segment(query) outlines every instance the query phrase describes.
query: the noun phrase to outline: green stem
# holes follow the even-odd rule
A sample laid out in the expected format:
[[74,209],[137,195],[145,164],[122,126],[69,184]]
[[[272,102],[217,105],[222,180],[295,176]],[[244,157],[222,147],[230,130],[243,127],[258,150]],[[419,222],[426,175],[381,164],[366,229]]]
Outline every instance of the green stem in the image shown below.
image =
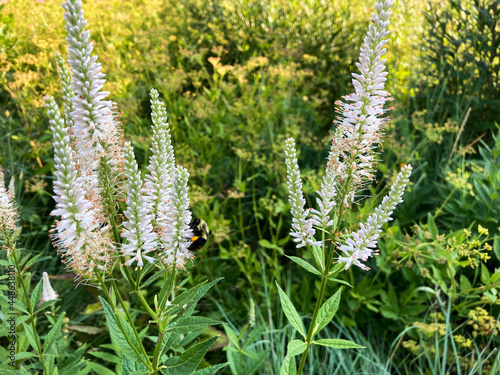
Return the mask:
[[312,319],[308,331],[306,341],[307,346],[305,350],[302,354],[300,363],[297,375],[301,375],[305,364],[309,348],[312,342],[312,339],[316,324],[317,317],[322,303],[326,286],[326,283],[328,279],[325,275],[323,275],[319,293],[316,303]]
[[[134,351],[141,360],[146,367],[150,370],[152,369],[151,363],[143,346],[141,340],[138,341],[143,353],[140,352],[131,341],[127,334],[125,329],[120,319],[118,318],[116,320],[123,335],[123,336],[129,345]],[[106,285],[98,271],[95,273],[107,300],[110,304],[116,316],[118,317],[116,306],[107,289]],[[133,324],[130,325],[134,326]]]

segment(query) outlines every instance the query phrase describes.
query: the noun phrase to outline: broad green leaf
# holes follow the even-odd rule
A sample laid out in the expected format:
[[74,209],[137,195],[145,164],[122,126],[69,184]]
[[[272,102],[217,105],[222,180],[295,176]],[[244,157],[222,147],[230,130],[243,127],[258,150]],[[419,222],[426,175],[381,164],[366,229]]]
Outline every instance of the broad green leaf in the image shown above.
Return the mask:
[[174,332],[180,334],[184,334],[196,330],[210,326],[216,325],[222,323],[220,321],[207,318],[200,316],[187,316],[176,321],[175,324],[170,324],[166,326],[165,332]]
[[214,336],[204,341],[192,346],[182,353],[177,364],[169,366],[165,363],[166,368],[161,369],[162,374],[167,375],[188,375],[195,371],[206,353],[213,343],[217,340],[219,336]]
[[432,215],[430,214],[432,213],[428,213],[428,217],[427,224],[428,229],[431,234],[433,239],[437,239],[436,238],[438,234],[437,226],[436,225]]
[[[472,287],[471,283],[465,275],[460,275],[460,292],[463,293],[470,290]],[[470,293],[469,291],[468,293]]]
[[342,286],[334,295],[324,302],[324,303],[320,308],[318,313],[316,327],[314,327],[313,336],[322,330],[327,324],[331,322],[336,313],[338,309],[341,297]]
[[321,276],[322,276],[321,272],[318,270],[312,265],[306,261],[301,258],[293,256],[286,256],[290,259],[308,271],[316,275]]
[[55,324],[45,337],[44,346],[44,353],[47,352],[54,343],[61,332],[62,324],[65,314],[60,314],[60,315]]
[[29,342],[33,349],[37,351],[38,354],[41,354],[38,352],[38,348],[36,338],[33,330],[31,326],[30,326],[25,323],[23,323],[23,326],[27,337]]
[[500,236],[496,236],[494,239],[493,245],[493,249],[495,254],[497,258],[497,260],[500,260]]
[[344,349],[359,348],[366,348],[350,341],[341,339],[321,339],[319,340],[313,341],[313,343],[319,345],[333,348],[338,349]]
[[142,363],[138,363],[133,361],[124,355],[122,358],[122,375],[144,374],[147,373],[147,369]]
[[115,375],[117,374],[113,371],[107,368],[102,365],[95,362],[87,361],[86,364],[89,368],[93,370],[97,375]]
[[36,307],[39,301],[40,301],[42,289],[42,280],[41,278],[38,284],[37,284],[32,293],[30,298],[31,308],[34,310]]
[[27,359],[27,358],[38,357],[38,355],[32,352],[19,352],[15,354],[16,360]]
[[307,346],[307,344],[301,340],[293,340],[288,343],[286,356],[289,357],[293,357],[302,354],[305,350]]
[[489,279],[490,279],[490,275],[488,270],[486,266],[483,264],[481,264],[481,273],[480,277],[481,281],[484,285],[488,285]]
[[239,341],[238,337],[231,327],[224,325],[223,327],[229,340],[230,344],[239,349],[240,349]]
[[291,324],[304,338],[306,337],[301,319],[289,297],[283,291],[276,282],[278,289],[281,305],[286,316],[288,320]]
[[219,364],[202,369],[196,371],[191,374],[195,375],[213,375],[219,370],[225,367],[229,363],[221,363],[223,364]]
[[28,309],[27,309],[26,305],[22,302],[20,300],[16,299],[14,302],[14,307],[19,311],[23,312],[28,315],[29,315]]
[[286,356],[283,361],[282,364],[280,371],[280,375],[297,375],[297,371],[295,357],[290,357]]
[[[111,306],[101,297],[99,297],[103,307],[106,317],[111,338],[112,338],[113,342],[117,344],[123,352],[123,354],[132,360],[138,362],[142,362],[142,361],[138,354],[134,350],[128,342],[125,337],[126,334],[132,344],[138,351],[139,345],[136,341],[135,335],[132,330],[125,321],[115,314]],[[119,324],[119,323],[121,323],[121,328]]]

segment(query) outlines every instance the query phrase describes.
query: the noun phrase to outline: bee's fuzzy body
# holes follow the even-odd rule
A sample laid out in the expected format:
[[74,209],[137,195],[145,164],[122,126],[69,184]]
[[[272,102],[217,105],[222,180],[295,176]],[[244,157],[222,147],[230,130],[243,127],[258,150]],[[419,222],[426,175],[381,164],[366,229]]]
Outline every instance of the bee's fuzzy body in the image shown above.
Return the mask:
[[209,237],[209,229],[205,221],[194,218],[190,224],[190,228],[193,232],[193,237],[191,238],[192,244],[188,248],[188,250],[193,251],[197,251],[203,248]]

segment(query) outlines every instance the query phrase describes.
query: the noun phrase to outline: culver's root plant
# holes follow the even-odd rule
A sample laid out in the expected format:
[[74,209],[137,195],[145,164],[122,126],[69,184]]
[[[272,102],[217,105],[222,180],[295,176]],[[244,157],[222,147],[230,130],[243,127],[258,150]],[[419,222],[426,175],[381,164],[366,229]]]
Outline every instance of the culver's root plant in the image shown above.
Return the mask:
[[[45,98],[53,138],[55,175],[54,188],[56,207],[52,214],[59,217],[51,234],[54,244],[67,268],[75,274],[78,282],[98,286],[103,295],[100,299],[105,313],[111,339],[121,354],[121,370],[123,374],[213,374],[225,364],[197,370],[201,361],[218,336],[202,341],[192,342],[200,335],[191,335],[191,340],[186,339],[187,334],[220,323],[214,320],[193,315],[197,302],[217,280],[199,285],[176,296],[177,279],[195,257],[189,248],[197,238],[193,232],[188,193],[188,170],[176,164],[165,107],[156,90],[151,90],[153,134],[150,158],[145,179],[141,176],[131,143],[125,140],[112,102],[106,99],[109,93],[102,90],[105,80],[96,56],[92,54],[93,45],[89,40],[90,32],[86,29],[81,0],[67,0],[63,4],[67,35],[69,72],[61,56],[56,54],[64,102],[63,116],[52,96]],[[154,292],[153,302],[148,302],[145,296],[153,283],[162,280],[162,288]],[[133,318],[138,310],[149,316],[149,324],[142,326]],[[130,307],[119,288],[123,280],[132,296]]]
[[[300,316],[287,295],[277,286],[282,307],[288,320],[302,338],[290,341],[282,364],[281,374],[302,374],[305,366],[310,345],[320,345],[336,349],[359,348],[363,347],[350,341],[339,339],[315,339],[316,335],[332,320],[339,306],[341,295],[341,288],[324,302],[326,283],[337,281],[334,276],[353,265],[369,271],[365,262],[377,252],[376,247],[382,226],[389,221],[394,210],[401,201],[412,170],[410,165],[403,166],[388,194],[356,232],[343,229],[343,221],[362,191],[374,178],[378,147],[382,141],[385,124],[388,120],[382,116],[389,110],[384,108],[386,102],[393,99],[384,89],[387,74],[385,70],[384,47],[387,42],[390,11],[393,2],[389,0],[377,0],[369,29],[365,37],[357,66],[360,73],[353,73],[353,84],[355,92],[336,102],[338,115],[335,121],[336,125],[322,183],[316,200],[317,208],[306,209],[294,140],[288,138],[285,149],[289,196],[292,218],[291,235],[298,248],[303,247],[311,254],[314,264],[293,256],[288,257],[304,269],[322,278],[310,326],[305,329]],[[301,356],[297,371],[295,356]]]

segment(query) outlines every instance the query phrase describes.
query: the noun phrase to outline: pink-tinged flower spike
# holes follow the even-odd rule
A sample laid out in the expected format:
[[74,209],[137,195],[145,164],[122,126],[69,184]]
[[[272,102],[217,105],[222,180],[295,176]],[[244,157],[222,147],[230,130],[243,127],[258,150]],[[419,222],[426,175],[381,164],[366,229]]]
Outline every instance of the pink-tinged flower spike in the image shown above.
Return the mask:
[[286,149],[285,151],[287,171],[287,179],[289,194],[289,202],[291,206],[292,222],[292,226],[290,235],[293,237],[293,241],[297,243],[297,248],[302,247],[308,244],[312,246],[321,246],[321,241],[314,240],[315,230],[313,227],[314,219],[308,218],[307,219],[308,213],[304,208],[306,202],[303,196],[302,185],[297,159],[294,140],[292,138],[288,138],[286,142]]
[[160,257],[163,263],[167,265],[172,265],[175,263],[176,268],[185,269],[185,264],[188,259],[192,259],[195,257],[188,249],[192,242],[193,233],[189,226],[192,216],[189,210],[188,183],[189,172],[181,166],[177,166],[175,172],[175,177],[173,182],[170,200],[166,211],[160,211],[159,216],[159,220],[160,236],[164,247],[160,251]]
[[4,176],[1,166],[0,169],[0,242],[8,243],[15,233],[18,231],[18,213],[14,195],[13,183],[10,184],[8,191],[5,187],[4,182]]
[[391,216],[397,205],[403,201],[402,198],[412,170],[411,165],[405,165],[401,170],[397,177],[396,181],[391,188],[389,194],[383,198],[382,202],[368,218],[365,224],[360,224],[360,229],[356,232],[351,233],[349,238],[337,248],[345,255],[338,258],[338,263],[345,263],[345,269],[347,269],[353,264],[365,270],[370,270],[360,261],[366,261],[375,251],[382,225],[391,220]]
[[380,117],[389,109],[384,109],[385,102],[392,99],[384,89],[387,73],[384,65],[386,61],[382,56],[386,50],[383,46],[388,42],[386,38],[389,34],[387,28],[389,24],[388,18],[392,14],[389,10],[393,3],[389,0],[377,0],[375,7],[377,12],[372,14],[372,22],[364,39],[359,61],[356,65],[360,69],[360,74],[353,73],[353,84],[356,92],[344,97],[345,102],[336,101],[338,116],[335,122],[342,131],[342,136],[333,140],[332,146],[340,150],[339,158],[336,164],[344,163],[338,171],[339,175],[339,181],[350,181],[344,185],[345,189],[338,197],[344,197],[343,207],[349,206],[354,199],[356,192],[361,189],[374,178],[375,150],[379,145],[387,119]]
[[[338,159],[339,150],[332,148],[330,151],[323,179],[320,190],[316,192],[321,197],[316,199],[319,209],[320,210],[311,209],[312,217],[314,221],[314,225],[318,226],[326,230],[334,224],[331,214],[332,209],[337,205],[335,199],[337,195],[337,174],[334,166],[331,161]],[[334,136],[335,137],[338,132],[338,128]]]
[[159,100],[158,92],[152,88],[151,93],[152,116],[153,124],[153,133],[151,151],[152,154],[149,161],[148,169],[149,173],[146,177],[146,190],[149,197],[153,215],[156,220],[160,211],[166,212],[173,182],[175,174],[175,161],[174,150],[171,143],[171,139],[165,104]]
[[59,75],[61,83],[64,103],[64,120],[66,125],[70,132],[73,130],[74,122],[72,114],[75,110],[74,102],[73,102],[75,95],[71,85],[71,77],[69,71],[68,71],[60,54],[57,52],[54,54],[59,71]]
[[51,215],[57,215],[62,218],[56,222],[56,232],[53,236],[53,242],[61,256],[64,263],[76,273],[78,277],[94,278],[96,268],[102,271],[108,271],[114,250],[114,246],[107,235],[109,227],[99,225],[96,215],[91,202],[86,198],[81,179],[78,175],[74,160],[74,153],[71,147],[68,132],[60,115],[58,107],[52,97],[47,97],[45,101],[48,111],[49,121],[53,135],[54,156],[55,166],[54,198],[56,202],[56,209],[52,211]]
[[132,145],[128,141],[124,143],[125,166],[125,174],[127,182],[127,208],[124,214],[127,219],[123,224],[124,229],[121,235],[128,241],[122,246],[122,254],[133,257],[124,264],[130,265],[137,260],[137,267],[142,267],[144,263],[143,258],[151,263],[155,260],[152,256],[145,255],[154,251],[156,247],[156,236],[153,230],[149,203],[143,188],[143,182],[134,155]]
[[110,93],[102,91],[106,76],[101,72],[101,64],[97,63],[97,56],[92,56],[93,44],[89,42],[90,31],[83,29],[87,23],[83,16],[82,2],[78,0],[67,0],[62,5],[66,12],[64,16],[66,23],[65,27],[68,33],[67,39],[69,55],[68,60],[71,69],[73,90],[75,94],[73,100],[75,109],[72,115],[74,122],[72,129],[76,144],[77,162],[87,186],[84,187],[91,200],[100,193],[96,192],[98,185],[98,177],[96,171],[99,166],[99,160],[106,155],[109,164],[117,174],[121,172],[123,161],[121,146],[122,135],[113,114],[111,101],[104,100]]
[[52,287],[49,280],[49,276],[48,276],[47,272],[43,272],[42,277],[42,297],[40,301],[40,305],[41,304],[48,301],[55,300],[59,297],[58,295]]

